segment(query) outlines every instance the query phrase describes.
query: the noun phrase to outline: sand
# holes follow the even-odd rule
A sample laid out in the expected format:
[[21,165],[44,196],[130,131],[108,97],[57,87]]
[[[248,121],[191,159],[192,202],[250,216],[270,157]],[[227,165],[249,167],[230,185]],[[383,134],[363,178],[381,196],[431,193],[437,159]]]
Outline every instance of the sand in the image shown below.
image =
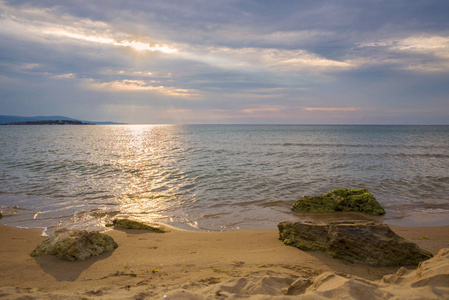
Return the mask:
[[[335,298],[360,299],[370,295],[372,299],[390,298],[397,294],[398,299],[405,297],[417,299],[425,298],[449,299],[449,250],[424,266],[429,269],[413,271],[417,266],[407,267],[398,274],[382,280],[383,276],[396,273],[399,268],[379,268],[358,264],[353,264],[330,258],[321,253],[306,252],[282,244],[278,239],[278,230],[243,230],[223,232],[192,232],[170,228],[168,233],[157,233],[134,230],[112,230],[105,232],[114,238],[119,247],[111,253],[77,262],[62,261],[52,256],[33,258],[28,255],[44,238],[39,230],[0,226],[0,298],[5,299],[245,299],[317,299]],[[413,228],[390,226],[395,232],[434,254],[443,248],[449,248],[449,226]],[[300,295],[285,295],[286,292]]]

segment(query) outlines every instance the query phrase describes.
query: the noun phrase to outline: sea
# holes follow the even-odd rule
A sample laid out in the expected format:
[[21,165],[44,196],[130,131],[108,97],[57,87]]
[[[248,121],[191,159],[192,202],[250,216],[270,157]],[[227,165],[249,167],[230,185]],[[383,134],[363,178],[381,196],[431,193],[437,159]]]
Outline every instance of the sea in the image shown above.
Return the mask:
[[[105,230],[105,224],[118,217],[134,218],[142,221],[163,223],[183,230],[216,231],[246,229],[275,229],[280,221],[313,221],[351,219],[373,220],[393,225],[408,226],[432,226],[449,225],[449,126],[280,125],[38,125],[0,125],[0,210],[3,215],[0,224],[26,228],[41,228],[45,235],[62,228]],[[387,211],[383,217],[355,213],[296,213],[291,210],[292,204],[302,196],[322,194],[336,188],[367,188]]]

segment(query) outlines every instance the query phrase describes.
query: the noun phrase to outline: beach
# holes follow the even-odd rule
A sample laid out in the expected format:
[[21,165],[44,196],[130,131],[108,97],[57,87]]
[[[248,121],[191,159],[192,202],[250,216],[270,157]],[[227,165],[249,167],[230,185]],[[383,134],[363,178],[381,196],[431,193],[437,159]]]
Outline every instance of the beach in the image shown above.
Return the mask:
[[[328,271],[373,281],[380,280],[383,276],[396,273],[399,267],[375,267],[333,259],[320,252],[305,252],[290,246],[285,246],[278,238],[278,230],[242,230],[218,232],[200,232],[188,231],[171,228],[165,233],[158,233],[135,230],[111,230],[104,232],[113,238],[119,246],[113,252],[90,258],[83,261],[67,262],[51,256],[33,258],[29,255],[33,249],[45,239],[39,229],[21,229],[0,225],[0,299],[164,299],[209,299],[238,299],[249,297],[256,299],[292,299],[297,296],[284,295],[286,288],[298,278],[307,278],[312,280],[320,274]],[[442,248],[449,248],[449,226],[431,227],[406,227],[390,226],[396,233],[410,241],[435,254]],[[417,267],[406,267],[410,270]]]
[[449,17],[449,1],[366,1],[363,6],[354,1],[125,1],[121,0],[69,1],[0,0],[0,277],[0,300],[52,299],[311,300],[337,299],[354,300],[449,300]]

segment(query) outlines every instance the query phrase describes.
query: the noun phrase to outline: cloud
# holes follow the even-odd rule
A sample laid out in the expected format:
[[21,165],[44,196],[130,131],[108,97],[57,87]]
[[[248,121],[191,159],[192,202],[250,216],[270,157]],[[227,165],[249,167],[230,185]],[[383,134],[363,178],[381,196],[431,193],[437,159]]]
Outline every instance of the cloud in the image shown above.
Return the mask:
[[50,30],[45,30],[41,33],[48,35],[52,35],[58,37],[68,37],[74,39],[82,40],[96,43],[109,44],[114,44],[115,42],[113,39],[96,36],[79,34],[80,33],[69,32],[64,30],[54,29],[48,29]]
[[196,52],[202,54],[186,53],[182,54],[185,58],[197,60],[218,68],[230,70],[238,70],[244,72],[259,72],[263,70],[270,72],[276,71],[279,72],[311,72],[318,73],[325,72],[343,71],[356,68],[358,64],[348,61],[339,61],[325,58],[318,55],[301,49],[289,50],[273,48],[240,48],[218,47],[208,47],[210,48],[200,49]]
[[423,72],[449,72],[449,37],[437,36],[418,36],[416,37],[410,37],[399,41],[394,45],[392,46],[391,50],[401,52],[409,53],[415,55],[423,56],[423,58],[410,62],[406,69]]
[[72,73],[65,73],[67,74],[62,74],[54,75],[50,78],[57,79],[74,79],[76,78],[76,74]]
[[6,62],[0,62],[0,66],[5,70],[11,71],[14,73],[21,75],[39,76],[44,77],[50,77],[54,75],[52,73],[45,71],[45,67],[43,64],[35,63],[22,62],[18,63]]
[[233,108],[197,108],[193,109],[189,108],[179,109],[171,109],[166,112],[165,118],[169,117],[177,121],[177,123],[184,123],[189,120],[193,120],[199,123],[205,123],[216,122],[216,120],[221,120],[227,122],[245,122],[245,120],[252,120],[263,119],[268,117],[281,119],[287,116],[290,117],[283,107],[256,107],[252,108],[244,109],[241,110]]
[[248,108],[240,110],[241,113],[249,114],[260,113],[269,113],[281,111],[282,110],[286,108],[284,107],[279,106],[275,106],[273,107],[264,107]]
[[302,107],[303,110],[308,111],[338,111],[347,112],[363,110],[362,108],[354,107],[338,107],[340,108],[334,107]]
[[[376,48],[380,50],[385,49],[386,53],[385,52],[386,57],[382,61],[377,60],[377,63],[392,63],[398,65],[400,68],[412,71],[434,73],[445,72],[449,72],[449,37],[437,35],[419,35],[398,39],[381,40],[375,42],[363,43],[359,46],[362,48],[367,47]],[[375,61],[371,61],[371,63],[376,63]],[[367,63],[369,60],[365,60]]]
[[171,109],[167,111],[171,117],[176,116],[176,120],[181,123],[187,120],[194,120],[199,123],[207,123],[216,119],[224,120],[228,122],[249,123],[259,122],[259,120],[269,120],[272,122],[277,123],[282,120],[288,123],[293,123],[299,119],[309,123],[325,123],[329,124],[341,122],[341,120],[347,119],[349,114],[354,112],[353,117],[359,121],[363,119],[363,115],[362,111],[371,111],[370,109],[350,108],[331,108],[317,109],[313,108],[309,110],[303,107],[299,107],[292,105],[265,105],[261,104],[247,107],[242,109],[230,108],[215,109],[211,108],[200,108],[192,109],[188,108],[178,109]]
[[441,36],[412,36],[395,42],[392,48],[394,50],[404,51],[409,52],[414,52],[430,54],[445,57],[449,57],[449,38]]
[[108,82],[97,82],[92,79],[83,79],[83,85],[88,89],[100,91],[117,92],[154,92],[169,96],[178,97],[187,97],[191,98],[200,96],[199,92],[192,89],[188,89],[176,88],[171,86],[155,85],[141,80],[127,79]]
[[4,12],[0,19],[0,33],[11,35],[22,39],[38,41],[42,43],[46,43],[57,42],[48,37],[59,38],[67,38],[75,40],[121,47],[128,47],[140,51],[160,52],[167,54],[174,53],[178,50],[160,42],[151,43],[141,41],[152,38],[142,36],[142,40],[137,40],[132,38],[133,34],[121,32],[116,30],[109,23],[98,21],[93,21],[87,18],[79,18],[66,14],[62,14],[56,9],[39,9],[26,6],[18,8],[6,5],[0,1],[0,9]]
[[146,71],[142,70],[138,65],[138,67],[130,69],[113,69],[109,68],[105,69],[99,71],[99,74],[106,76],[122,76],[126,77],[153,78],[158,78],[162,79],[163,78],[167,79],[172,77],[172,74],[170,73],[165,72],[161,71],[150,71],[146,70]]
[[221,44],[232,45],[235,47],[241,45],[241,41],[245,41],[245,43],[248,47],[263,48],[271,48],[275,47],[280,48],[289,48],[301,46],[307,46],[319,42],[319,41],[333,36],[333,32],[313,29],[297,30],[273,30],[273,28],[269,26],[246,26],[231,24],[227,24],[216,28],[210,32],[206,33],[211,39],[219,41]]
[[140,51],[160,52],[168,54],[177,52],[177,49],[169,47],[170,46],[156,44],[152,46],[148,43],[141,42],[137,41],[129,41],[125,40],[119,41],[109,38],[100,36],[85,35],[62,30],[55,30],[47,30],[42,33],[46,34],[51,35],[59,37],[68,37],[74,39],[103,44],[107,44],[115,46],[125,47],[129,47],[134,49]]

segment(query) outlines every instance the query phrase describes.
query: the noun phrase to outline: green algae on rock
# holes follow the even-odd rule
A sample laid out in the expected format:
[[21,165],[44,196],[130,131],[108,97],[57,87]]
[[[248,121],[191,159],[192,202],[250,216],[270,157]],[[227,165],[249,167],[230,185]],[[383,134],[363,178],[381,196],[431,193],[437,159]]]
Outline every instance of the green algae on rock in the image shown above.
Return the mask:
[[62,229],[55,232],[48,238],[34,249],[31,255],[32,257],[47,255],[54,255],[60,259],[70,261],[83,260],[91,256],[95,256],[112,251],[118,247],[117,243],[110,236],[96,232],[90,232],[83,230],[76,230]]
[[115,219],[112,224],[113,224],[115,228],[120,229],[136,229],[147,230],[155,232],[164,233],[165,231],[163,228],[157,225],[152,225],[146,224],[142,222],[126,219]]
[[387,225],[373,222],[359,221],[334,221],[336,222],[322,223],[317,224],[308,222],[282,222],[278,224],[279,233],[279,237],[282,242],[287,245],[293,246],[305,251],[322,251],[334,258],[342,259],[347,261],[363,263],[374,266],[401,266],[416,265],[423,261],[432,257],[432,254],[420,248],[415,244],[404,239],[392,231]]
[[335,189],[327,193],[317,196],[304,196],[298,200],[293,204],[292,209],[297,212],[325,212],[346,211],[359,212],[377,215],[381,215],[385,214],[385,211],[372,194],[366,189],[361,189],[357,190],[353,189]]

